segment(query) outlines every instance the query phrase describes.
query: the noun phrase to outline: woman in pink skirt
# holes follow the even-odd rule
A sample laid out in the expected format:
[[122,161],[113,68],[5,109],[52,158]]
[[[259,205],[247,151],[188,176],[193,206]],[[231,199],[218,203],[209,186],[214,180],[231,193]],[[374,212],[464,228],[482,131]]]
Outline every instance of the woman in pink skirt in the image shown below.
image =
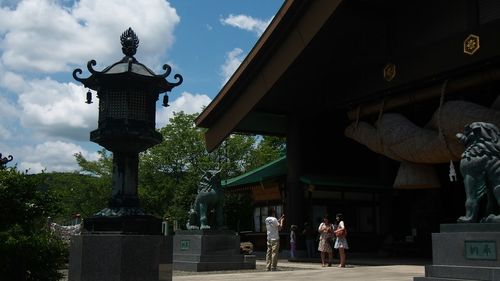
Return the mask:
[[318,228],[318,232],[320,233],[319,245],[317,250],[321,252],[321,259],[322,265],[324,268],[327,264],[326,263],[326,257],[324,256],[328,255],[328,266],[331,266],[332,262],[332,252],[333,232],[333,227],[329,220],[328,216],[326,214],[323,219],[323,221]]

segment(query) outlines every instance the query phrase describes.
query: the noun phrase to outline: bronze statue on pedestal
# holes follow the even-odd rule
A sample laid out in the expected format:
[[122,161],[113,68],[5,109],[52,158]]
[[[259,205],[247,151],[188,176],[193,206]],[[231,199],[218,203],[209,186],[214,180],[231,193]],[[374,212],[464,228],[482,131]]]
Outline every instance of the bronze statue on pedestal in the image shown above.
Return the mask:
[[[500,151],[499,129],[491,123],[475,122],[465,126],[464,134],[460,133],[456,136],[465,147],[460,164],[460,170],[463,176],[466,195],[466,200],[465,204],[466,214],[458,218],[458,223],[490,222],[500,223],[499,207],[500,203]],[[486,205],[482,205],[483,199],[486,195]]]

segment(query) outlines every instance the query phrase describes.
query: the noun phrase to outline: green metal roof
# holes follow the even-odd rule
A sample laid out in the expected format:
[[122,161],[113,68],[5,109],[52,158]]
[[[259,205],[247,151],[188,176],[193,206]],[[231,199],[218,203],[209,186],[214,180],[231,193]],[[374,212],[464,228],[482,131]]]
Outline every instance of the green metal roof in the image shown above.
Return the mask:
[[[286,163],[286,156],[283,156],[269,163],[248,172],[236,177],[221,181],[223,187],[229,187],[246,185],[259,183],[267,179],[286,175],[287,171]],[[325,175],[304,175],[299,178],[302,183],[319,186],[325,186],[351,188],[385,189],[391,189],[391,185],[386,185],[371,179]]]
[[242,185],[258,183],[266,179],[285,175],[287,167],[286,166],[286,156],[283,156],[269,163],[248,172],[236,177],[226,180],[222,180],[222,186],[225,187],[239,186]]

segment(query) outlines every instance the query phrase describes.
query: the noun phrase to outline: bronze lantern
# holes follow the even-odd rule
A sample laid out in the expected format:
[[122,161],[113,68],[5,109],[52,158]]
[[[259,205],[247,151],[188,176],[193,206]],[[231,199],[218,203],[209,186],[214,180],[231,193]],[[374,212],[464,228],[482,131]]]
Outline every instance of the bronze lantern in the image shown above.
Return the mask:
[[[87,63],[88,71],[92,74],[87,78],[80,78],[76,75],[82,73],[82,69],[74,69],[73,74],[74,79],[80,82],[86,87],[95,91],[99,100],[99,107],[98,128],[90,133],[90,140],[104,147],[113,153],[112,194],[109,206],[92,217],[84,220],[84,229],[91,232],[110,231],[117,231],[125,233],[156,233],[161,231],[161,221],[147,214],[140,208],[137,190],[138,178],[138,157],[139,153],[161,142],[163,137],[155,129],[156,102],[160,94],[165,93],[165,100],[169,101],[166,93],[182,83],[183,79],[178,73],[174,75],[175,82],[167,82],[166,77],[171,73],[171,68],[168,64],[163,65],[164,74],[157,75],[147,67],[136,60],[134,56],[139,44],[139,39],[130,27],[120,36],[124,58],[101,71],[95,70],[96,61],[92,60]],[[86,103],[92,103],[92,97],[89,90]]]

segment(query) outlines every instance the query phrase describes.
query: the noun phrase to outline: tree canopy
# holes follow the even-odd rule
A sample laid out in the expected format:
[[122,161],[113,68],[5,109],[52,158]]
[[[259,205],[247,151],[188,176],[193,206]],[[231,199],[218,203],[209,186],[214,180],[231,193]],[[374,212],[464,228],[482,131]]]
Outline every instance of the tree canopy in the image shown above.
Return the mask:
[[0,276],[6,280],[59,280],[62,276],[58,271],[65,262],[66,251],[62,241],[52,235],[47,226],[47,218],[56,215],[60,210],[57,198],[46,189],[39,177],[30,176],[20,173],[13,168],[0,169],[0,265]]

